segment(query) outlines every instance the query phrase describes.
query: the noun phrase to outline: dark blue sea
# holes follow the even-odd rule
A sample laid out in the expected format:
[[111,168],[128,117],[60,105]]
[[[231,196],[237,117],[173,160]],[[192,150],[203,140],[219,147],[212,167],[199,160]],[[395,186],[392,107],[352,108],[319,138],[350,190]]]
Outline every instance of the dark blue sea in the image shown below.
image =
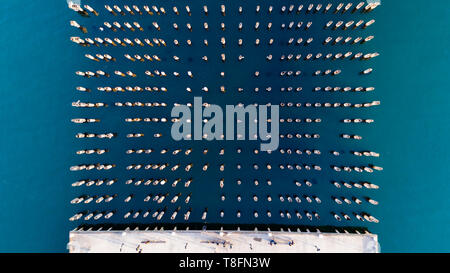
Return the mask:
[[[111,16],[83,18],[68,8],[64,0],[45,3],[5,1],[0,13],[2,71],[1,133],[0,204],[0,252],[65,252],[69,231],[81,223],[157,223],[154,218],[122,219],[125,212],[158,208],[142,201],[147,194],[169,193],[170,197],[178,193],[183,197],[192,194],[190,204],[168,204],[162,223],[185,223],[181,214],[192,207],[190,222],[197,224],[235,224],[347,226],[362,226],[378,234],[382,252],[448,251],[448,172],[449,112],[446,107],[448,75],[446,69],[449,59],[447,21],[449,9],[447,1],[435,1],[425,7],[419,4],[385,1],[373,13],[353,15],[278,14],[279,7],[300,1],[273,4],[275,12],[267,17],[268,3],[260,2],[262,13],[254,13],[256,2],[248,1],[227,3],[227,17],[219,14],[221,2],[207,5],[211,13],[206,18],[201,11],[203,3],[193,1],[154,1],[165,7],[169,15],[153,16]],[[280,148],[321,149],[322,155],[252,154],[259,141],[173,141],[170,137],[170,123],[124,123],[126,117],[169,117],[172,103],[192,103],[194,95],[202,96],[204,101],[221,105],[243,103],[322,102],[346,102],[357,103],[381,100],[380,106],[365,109],[343,108],[280,108],[280,118],[322,118],[322,123],[280,124],[280,133],[318,133],[321,139],[281,139]],[[157,54],[163,62],[141,63],[125,61],[123,47],[80,47],[69,41],[70,36],[91,37],[157,37],[166,40],[167,47],[126,47],[130,54]],[[349,52],[380,52],[380,56],[368,61],[332,60],[280,62],[276,56],[290,53]],[[355,49],[344,46],[322,46],[318,41],[307,47],[286,45],[285,41],[291,37],[323,39],[327,36],[345,35],[356,36],[375,35],[375,39]],[[321,27],[325,22],[339,18],[344,21],[355,19],[376,19],[376,23],[365,30],[326,32]],[[159,163],[195,164],[191,172],[125,171],[125,165]],[[101,69],[112,74],[117,69],[138,73],[138,78],[87,79],[76,76],[74,72]],[[169,92],[107,93],[96,91],[95,86],[165,86]],[[99,211],[116,209],[116,215],[109,220],[68,222],[69,217],[82,210]],[[138,21],[146,32],[98,31],[103,21]],[[378,224],[355,221],[336,222],[331,212],[367,212],[381,220]],[[119,197],[108,204],[71,205],[70,200],[83,194],[99,195],[117,193]],[[334,164],[354,166],[373,164],[385,168],[381,173],[336,173],[329,166]],[[163,147],[171,150],[193,147],[191,156],[152,153],[148,155],[126,155],[124,150],[139,148],[159,150]],[[377,205],[336,205],[330,196],[369,196],[381,203]],[[311,92],[314,86],[375,86],[374,92]],[[331,181],[368,181],[380,186],[379,190],[336,189]],[[113,107],[114,101],[166,102],[170,107],[141,109]],[[70,165],[97,163],[116,163],[112,171],[69,172]],[[262,169],[269,161],[274,167],[281,163],[321,165],[322,171]],[[322,204],[279,202],[278,194],[320,196]],[[73,181],[87,179],[117,178],[113,186],[70,187]],[[118,132],[118,137],[111,140],[75,139],[77,132]],[[298,20],[315,22],[309,31],[279,30],[280,23]],[[170,181],[164,186],[125,185],[125,179],[144,179],[166,177]],[[104,102],[111,106],[104,109],[76,109],[70,104],[77,99],[86,102]],[[82,55],[102,52],[117,57],[117,62],[95,63]],[[295,219],[294,210],[318,211],[321,220]],[[343,69],[338,77],[312,77],[312,72],[318,69]],[[381,158],[359,158],[349,154],[349,150],[369,150],[381,153]],[[376,121],[370,125],[350,125],[339,122],[345,118],[371,118]],[[101,119],[101,124],[75,125],[69,119],[77,117],[93,117]],[[75,151],[87,148],[105,148],[110,151],[104,155],[75,155]],[[156,69],[165,70],[169,77],[148,79],[142,72]],[[279,70],[299,70],[305,73],[297,78],[280,79]],[[172,77],[171,72],[192,70],[195,79]],[[356,141],[340,139],[339,133],[360,134],[364,139]],[[69,26],[69,20],[76,20],[88,30],[87,35]],[[85,1],[104,15],[103,1]],[[279,92],[282,86],[303,87],[301,92]],[[310,180],[314,186],[297,188],[293,181]],[[124,134],[142,132],[145,138],[128,140]],[[178,206],[182,208],[175,222],[169,220],[170,213]],[[290,210],[293,219],[279,218],[279,210]],[[357,73],[369,67],[375,68],[373,73],[363,77]],[[81,93],[75,90],[76,85],[94,89],[89,93]],[[175,17],[170,8],[175,2],[182,14]],[[113,1],[119,5],[137,3],[142,7],[141,1]],[[188,16],[183,9],[187,2],[191,6],[192,16]],[[157,19],[162,31],[156,31],[150,24]],[[222,50],[219,42],[221,36],[226,36],[227,44]],[[237,32],[238,22],[243,22],[247,31]],[[262,22],[259,32],[251,29],[256,21]],[[169,187],[175,178],[183,179],[177,187]],[[135,195],[131,202],[123,204],[123,199],[130,194]],[[207,221],[201,221],[201,213],[208,207]],[[175,19],[181,29],[177,32],[170,26]],[[206,33],[201,26],[207,20],[211,30]],[[186,189],[183,182],[192,177],[194,182]],[[223,51],[228,60],[223,64],[218,57]],[[175,54],[183,60],[179,64],[170,59]],[[208,48],[199,45],[206,37],[210,43]],[[195,30],[191,33],[184,27],[188,21]],[[339,150],[343,155],[334,157],[329,150]],[[264,27],[270,20],[274,28],[268,32]],[[176,48],[171,41],[176,38],[183,44]],[[274,54],[274,61],[266,62],[265,55]],[[206,173],[199,167],[208,162],[210,166]],[[275,199],[270,203],[262,200],[269,194]],[[256,69],[263,73],[258,79],[252,76]],[[226,179],[224,189],[219,188],[220,178]],[[267,40],[275,37],[275,45],[267,46]],[[244,46],[238,47],[237,38],[244,38]],[[218,26],[223,20],[227,24],[224,32]],[[190,48],[183,42],[190,38],[194,45]],[[239,15],[236,8],[243,5],[244,15]],[[207,54],[210,60],[205,64],[200,58]],[[271,219],[264,216],[267,210],[273,211]],[[246,56],[243,62],[236,61],[239,54]],[[200,90],[206,85],[211,90],[206,94]],[[218,171],[219,164],[225,164],[225,172]],[[226,94],[219,91],[221,85],[227,86]],[[258,48],[253,44],[256,38],[262,41]],[[219,200],[221,193],[227,196],[225,203]],[[158,132],[164,133],[162,138],[151,137]],[[225,148],[225,156],[217,155],[221,148]],[[252,215],[255,210],[261,215],[256,220]],[[237,209],[243,213],[240,219],[235,216]],[[236,171],[235,164],[242,164],[243,169]],[[242,195],[242,202],[236,202],[236,195]],[[257,195],[261,200],[254,203],[252,196]],[[227,74],[224,79],[218,75],[222,70]],[[192,94],[185,91],[187,85],[193,89]],[[252,168],[254,163],[261,167],[257,171]],[[238,148],[244,150],[240,155],[234,151]],[[223,208],[226,217],[218,217]],[[236,179],[242,179],[242,184],[237,186]],[[269,85],[274,90],[265,92]],[[207,147],[208,155],[201,153]]]

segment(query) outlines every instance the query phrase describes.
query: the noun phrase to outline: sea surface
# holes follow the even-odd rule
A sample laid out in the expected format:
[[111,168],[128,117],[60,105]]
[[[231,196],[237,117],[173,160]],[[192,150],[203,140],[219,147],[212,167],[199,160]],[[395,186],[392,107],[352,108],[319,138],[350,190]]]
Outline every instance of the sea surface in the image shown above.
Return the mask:
[[[282,84],[269,69],[264,59],[259,58],[270,50],[279,55],[286,47],[262,47],[253,52],[244,48],[249,63],[239,65],[234,57],[221,69],[217,60],[211,61],[207,67],[198,60],[205,52],[190,52],[186,45],[177,50],[179,55],[193,56],[192,60],[181,65],[199,75],[205,68],[214,73],[226,69],[228,93],[224,94],[211,93],[203,98],[211,103],[234,104],[238,101],[249,102],[364,101],[381,100],[381,105],[366,111],[367,118],[373,118],[376,122],[368,128],[352,127],[353,132],[364,136],[364,140],[356,145],[338,139],[335,134],[344,130],[339,120],[347,117],[352,112],[327,110],[318,115],[328,126],[315,127],[311,125],[300,131],[318,132],[323,136],[320,140],[282,141],[280,147],[318,148],[325,153],[331,149],[346,150],[358,147],[381,153],[380,159],[363,161],[382,166],[384,171],[366,178],[381,187],[372,196],[380,202],[379,206],[366,208],[370,213],[380,219],[380,223],[367,225],[371,232],[378,234],[382,252],[449,251],[447,235],[450,230],[448,196],[450,192],[449,179],[449,116],[447,90],[449,74],[446,68],[449,62],[448,1],[434,1],[426,5],[418,1],[409,1],[407,6],[400,1],[385,1],[371,15],[378,21],[367,30],[376,38],[365,46],[364,51],[377,51],[382,55],[369,62],[375,70],[363,83],[354,64],[334,64],[346,73],[341,77],[345,82],[330,82],[336,85],[372,85],[377,88],[374,92],[362,94],[312,93],[311,88],[317,84],[316,79],[306,76],[299,85],[305,90],[300,94],[290,93],[280,94],[278,89]],[[74,75],[75,70],[94,70],[96,65],[82,56],[87,52],[69,41],[69,36],[82,34],[69,26],[69,20],[74,19],[83,22],[78,15],[68,9],[65,1],[49,1],[45,4],[10,0],[4,2],[0,14],[1,38],[0,51],[2,65],[0,73],[2,98],[0,109],[1,128],[0,207],[0,252],[65,252],[69,231],[77,225],[67,220],[78,210],[68,202],[83,191],[69,186],[81,176],[70,172],[68,166],[85,163],[73,154],[75,150],[86,147],[85,143],[75,139],[74,134],[81,131],[69,121],[81,113],[69,105],[76,100],[113,102],[117,101],[138,100],[134,94],[93,94],[83,97],[73,87],[89,82]],[[198,219],[205,204],[211,204],[209,216],[211,222],[236,223],[236,218],[230,214],[222,220],[213,212],[220,209],[218,181],[219,173],[201,178],[202,183],[193,182],[192,190],[205,196],[193,195],[192,200]],[[254,190],[260,195],[290,192],[292,179],[280,171],[272,171],[273,187],[261,186],[257,190],[251,183],[256,174],[228,172],[226,179],[233,181],[238,175],[245,182],[241,189],[233,184],[227,191],[227,195],[233,196],[242,192],[243,197],[251,197]],[[321,165],[325,170],[319,174],[309,175],[299,172],[299,179],[310,178],[314,181],[314,194],[327,197],[337,190],[328,182],[337,176],[327,167],[331,162],[351,164],[353,159],[349,156],[337,159],[328,154],[319,158],[305,157],[290,161]],[[125,157],[123,152],[130,144],[120,139],[109,142],[111,154],[106,157],[94,157],[84,160],[93,162],[110,160],[119,165],[110,175],[117,176],[122,183],[115,186],[114,191],[119,192],[134,186],[123,184],[123,179],[133,176],[122,169],[132,160],[143,161],[140,157]],[[167,81],[168,94],[141,95],[140,99],[184,103],[193,101],[184,90],[186,84],[181,80]],[[114,108],[100,113],[104,128],[124,132],[133,126],[123,122],[123,118],[137,113],[118,113]],[[262,89],[270,85],[276,90],[269,99],[262,90],[258,93],[249,90],[255,86],[255,81],[246,81],[248,77],[240,76],[252,73],[256,68],[269,72],[258,83]],[[328,213],[336,206],[327,198],[321,198],[325,201],[320,205],[321,225],[338,224]],[[217,153],[219,146],[215,143],[195,143],[192,160],[199,163],[204,159],[199,151],[205,147]],[[282,109],[280,116],[315,117],[317,110]],[[254,161],[262,165],[269,160],[283,161],[285,156],[252,155],[245,159],[247,165]],[[258,143],[248,142],[223,144],[227,152],[241,146],[247,153],[257,147]],[[217,87],[224,84],[218,75],[215,79],[195,79],[192,88],[198,91],[204,81]],[[236,44],[227,45],[227,57],[240,55]],[[166,145],[173,149],[181,144],[160,139],[150,145]],[[215,13],[210,5],[210,23],[220,19],[218,2]],[[262,31],[247,39],[268,40],[270,33]],[[163,130],[163,127],[138,127],[146,125],[135,125],[133,130]],[[240,34],[227,29],[227,39],[234,42]],[[245,18],[248,22],[269,20],[252,14]],[[273,14],[271,19],[275,25],[289,19]],[[242,224],[255,222],[248,214],[237,221]],[[256,222],[266,224],[282,222],[261,217]],[[251,201],[245,199],[248,211],[259,207]],[[236,93],[237,86],[243,86],[246,90],[240,99]],[[129,62],[121,61],[123,72],[133,68]],[[303,72],[316,69],[313,62],[302,67]],[[228,154],[225,159],[231,166],[238,158]],[[184,28],[183,34],[165,33],[165,40],[171,40],[171,35],[189,35]],[[234,211],[241,205],[231,202],[226,207]],[[294,131],[298,126],[282,127],[282,132]],[[90,35],[99,35],[92,26],[88,30]],[[193,42],[201,42],[202,36],[193,36]],[[169,108],[161,112],[147,112],[168,115]],[[241,5],[255,8],[253,4],[247,1]],[[118,206],[122,214],[130,208]],[[159,52],[172,54],[170,47]],[[173,62],[165,70],[175,70]],[[135,145],[149,144],[144,139]],[[233,20],[235,26],[240,19],[236,16]],[[222,33],[217,30],[217,42]],[[128,1],[114,1],[123,5]],[[213,57],[215,45],[209,54]],[[167,123],[151,126],[169,126]],[[193,20],[184,16],[181,20]],[[281,95],[274,100],[274,94]],[[259,173],[263,182],[264,174]],[[109,53],[114,56],[113,48]],[[138,85],[145,86],[145,81]]]

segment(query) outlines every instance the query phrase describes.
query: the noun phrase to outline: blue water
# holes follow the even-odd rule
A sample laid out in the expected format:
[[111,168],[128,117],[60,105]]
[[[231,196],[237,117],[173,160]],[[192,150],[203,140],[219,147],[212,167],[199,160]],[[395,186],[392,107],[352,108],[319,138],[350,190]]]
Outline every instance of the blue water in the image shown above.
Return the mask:
[[[27,6],[18,1],[8,1],[0,12],[3,39],[1,44],[2,74],[2,121],[1,214],[2,220],[0,242],[0,251],[65,251],[69,230],[76,226],[67,220],[77,209],[68,201],[82,193],[87,193],[86,189],[74,189],[69,185],[81,175],[67,172],[70,165],[102,161],[114,161],[120,167],[101,176],[120,178],[110,192],[137,192],[141,201],[146,192],[129,185],[123,185],[123,179],[143,175],[144,171],[124,174],[123,168],[126,164],[144,161],[157,162],[161,159],[136,155],[125,157],[123,151],[132,145],[120,139],[108,142],[109,155],[82,159],[74,155],[74,150],[86,147],[85,140],[74,140],[74,134],[81,131],[68,121],[83,111],[89,116],[91,110],[75,110],[69,105],[74,100],[107,102],[135,100],[176,102],[189,102],[193,99],[184,92],[185,84],[161,79],[170,91],[166,94],[139,95],[135,93],[127,94],[79,95],[73,86],[90,84],[94,87],[98,82],[76,78],[74,70],[96,70],[92,62],[82,57],[86,50],[69,42],[68,36],[81,34],[68,26],[68,21],[74,18],[83,23],[77,15],[67,9],[64,1],[49,3],[46,9],[33,3]],[[376,69],[363,84],[376,86],[376,92],[360,95],[311,93],[315,79],[306,75],[298,85],[304,88],[301,94],[280,94],[277,87],[288,83],[272,82],[273,89],[270,101],[275,102],[274,95],[280,95],[278,101],[363,101],[382,100],[382,106],[370,109],[365,114],[377,122],[368,128],[354,127],[355,132],[364,136],[360,148],[381,152],[381,159],[366,161],[384,167],[383,173],[368,176],[369,181],[381,186],[380,190],[369,194],[381,203],[368,211],[382,221],[368,228],[379,235],[382,251],[448,251],[445,235],[448,231],[447,177],[448,157],[445,152],[448,133],[448,111],[445,107],[445,89],[448,73],[440,76],[448,59],[448,36],[445,23],[436,23],[432,18],[446,18],[449,9],[443,9],[444,1],[437,1],[427,7],[409,5],[404,7],[397,3],[385,3],[373,13],[377,22],[368,29],[377,37],[362,48],[362,52],[378,51],[382,54],[369,64]],[[280,116],[319,117],[330,127],[311,125],[282,127],[282,132],[296,129],[303,133],[316,132],[324,136],[319,140],[290,140],[281,143],[281,147],[293,146],[302,149],[320,149],[325,155],[319,157],[293,156],[291,162],[314,163],[322,166],[324,170],[319,174],[291,171],[271,171],[272,187],[260,185],[258,189],[250,183],[255,174],[250,172],[242,175],[232,172],[224,174],[227,182],[238,176],[243,177],[243,184],[240,189],[235,183],[226,184],[226,195],[233,196],[241,191],[249,212],[259,208],[250,198],[256,190],[260,198],[270,192],[275,200],[278,193],[286,193],[296,189],[284,181],[307,178],[315,182],[311,192],[301,191],[301,193],[320,195],[324,203],[314,207],[322,216],[320,224],[337,224],[328,213],[334,206],[329,198],[336,189],[327,181],[338,177],[327,168],[333,158],[325,154],[330,149],[348,150],[356,147],[333,136],[346,128],[337,122],[351,113],[343,110],[325,109],[320,112],[305,108],[284,108]],[[240,76],[267,65],[262,57],[269,49],[276,52],[288,51],[286,47],[262,46],[256,52],[250,52],[248,44],[246,65],[236,64],[235,58],[228,58],[227,66],[220,69],[220,61],[210,61],[208,69],[217,73],[225,69],[230,90],[225,95],[211,92],[203,99],[216,104],[243,102],[267,102],[265,91],[255,94],[248,89],[255,86],[255,82],[242,83]],[[203,198],[208,198],[208,222],[251,223],[256,221],[247,215],[238,220],[230,213],[223,219],[218,218],[219,201],[218,172],[209,172],[207,177],[201,177],[198,170],[190,175],[200,177],[181,193],[193,192],[192,203],[193,210],[192,219],[199,218],[204,205],[198,194],[206,193]],[[146,124],[124,124],[123,118],[135,115],[130,110],[111,107],[94,113],[102,119],[103,128],[123,132],[133,127],[150,132],[170,125],[163,124],[153,128]],[[362,85],[360,76],[354,76],[360,67],[346,65],[341,79],[346,79],[343,83],[329,81],[330,85]],[[197,75],[205,67],[198,61],[203,52],[188,52],[188,46],[182,46],[177,54],[194,56],[192,62],[183,64]],[[194,143],[194,152],[190,161],[206,161],[198,151],[209,146],[211,154],[219,149],[215,143]],[[167,146],[176,147],[182,144],[171,143],[166,138],[150,142],[137,140],[135,145],[152,148],[163,143]],[[236,161],[235,154],[226,153],[243,144],[223,142],[226,152],[225,160],[231,167]],[[288,156],[271,157],[250,155],[249,159],[264,165],[268,159],[277,162]],[[305,222],[281,220],[274,216],[271,221],[261,216],[256,222],[294,224],[309,224]],[[208,86],[221,85],[218,75],[215,80],[196,78],[191,87],[198,91],[202,80],[210,80]],[[142,206],[138,203],[124,204],[114,203],[123,215],[127,210]],[[158,55],[171,54],[172,46],[154,49]],[[227,56],[239,55],[234,44],[227,45]],[[229,198],[227,206],[232,213],[237,209],[237,203]],[[146,114],[168,115],[169,108],[162,111],[148,110]],[[261,77],[260,88],[268,86],[268,81],[277,77]],[[244,85],[246,90],[241,98],[237,97],[236,87]],[[417,18],[411,27],[399,23],[408,18]],[[238,34],[228,31],[227,41],[236,41]],[[246,142],[244,151],[252,150],[258,144]],[[175,33],[172,29],[162,37],[168,42]],[[348,155],[338,159],[337,163],[352,162]],[[214,10],[211,5],[209,22],[214,22]],[[240,18],[231,18],[229,25],[235,26]],[[279,22],[287,19],[273,17],[274,26]],[[315,68],[305,63],[304,71],[311,71]],[[144,71],[145,63],[132,71]],[[264,172],[259,170],[260,181],[264,182]],[[255,21],[254,15],[250,15],[243,20]],[[141,76],[137,85],[146,86]],[[173,66],[162,69],[167,72],[175,70]],[[192,37],[193,42],[201,42],[200,37]],[[190,36],[184,28],[180,35]],[[261,31],[260,36],[268,37],[266,31]],[[90,27],[90,38],[96,34]],[[217,31],[217,42],[222,31]],[[115,56],[110,46],[108,53]],[[132,64],[122,61],[121,66]],[[138,54],[144,51],[135,47]],[[274,206],[273,214],[280,208]],[[96,188],[103,194],[105,189]]]

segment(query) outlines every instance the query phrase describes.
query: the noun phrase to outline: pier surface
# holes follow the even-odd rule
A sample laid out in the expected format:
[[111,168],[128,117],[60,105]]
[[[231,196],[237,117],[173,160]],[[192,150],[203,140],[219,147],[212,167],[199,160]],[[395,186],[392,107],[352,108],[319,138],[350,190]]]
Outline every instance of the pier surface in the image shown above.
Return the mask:
[[332,253],[346,252],[361,253],[379,253],[379,246],[376,234],[333,233],[299,232],[235,231],[167,231],[159,230],[156,231],[71,231],[68,248],[71,253],[119,252],[130,253],[182,253],[186,252],[193,253],[315,253],[319,252]]

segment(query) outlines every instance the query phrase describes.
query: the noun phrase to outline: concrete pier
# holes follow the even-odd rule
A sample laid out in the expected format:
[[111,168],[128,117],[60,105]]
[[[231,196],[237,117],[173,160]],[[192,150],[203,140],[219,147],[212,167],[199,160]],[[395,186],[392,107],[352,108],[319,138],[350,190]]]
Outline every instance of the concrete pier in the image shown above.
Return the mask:
[[70,240],[67,247],[71,253],[190,253],[350,253],[379,253],[380,249],[377,235],[368,233],[363,234],[349,233],[286,232],[276,231],[272,232],[264,231],[209,231],[191,230],[175,231],[154,230],[150,231],[70,231]]

